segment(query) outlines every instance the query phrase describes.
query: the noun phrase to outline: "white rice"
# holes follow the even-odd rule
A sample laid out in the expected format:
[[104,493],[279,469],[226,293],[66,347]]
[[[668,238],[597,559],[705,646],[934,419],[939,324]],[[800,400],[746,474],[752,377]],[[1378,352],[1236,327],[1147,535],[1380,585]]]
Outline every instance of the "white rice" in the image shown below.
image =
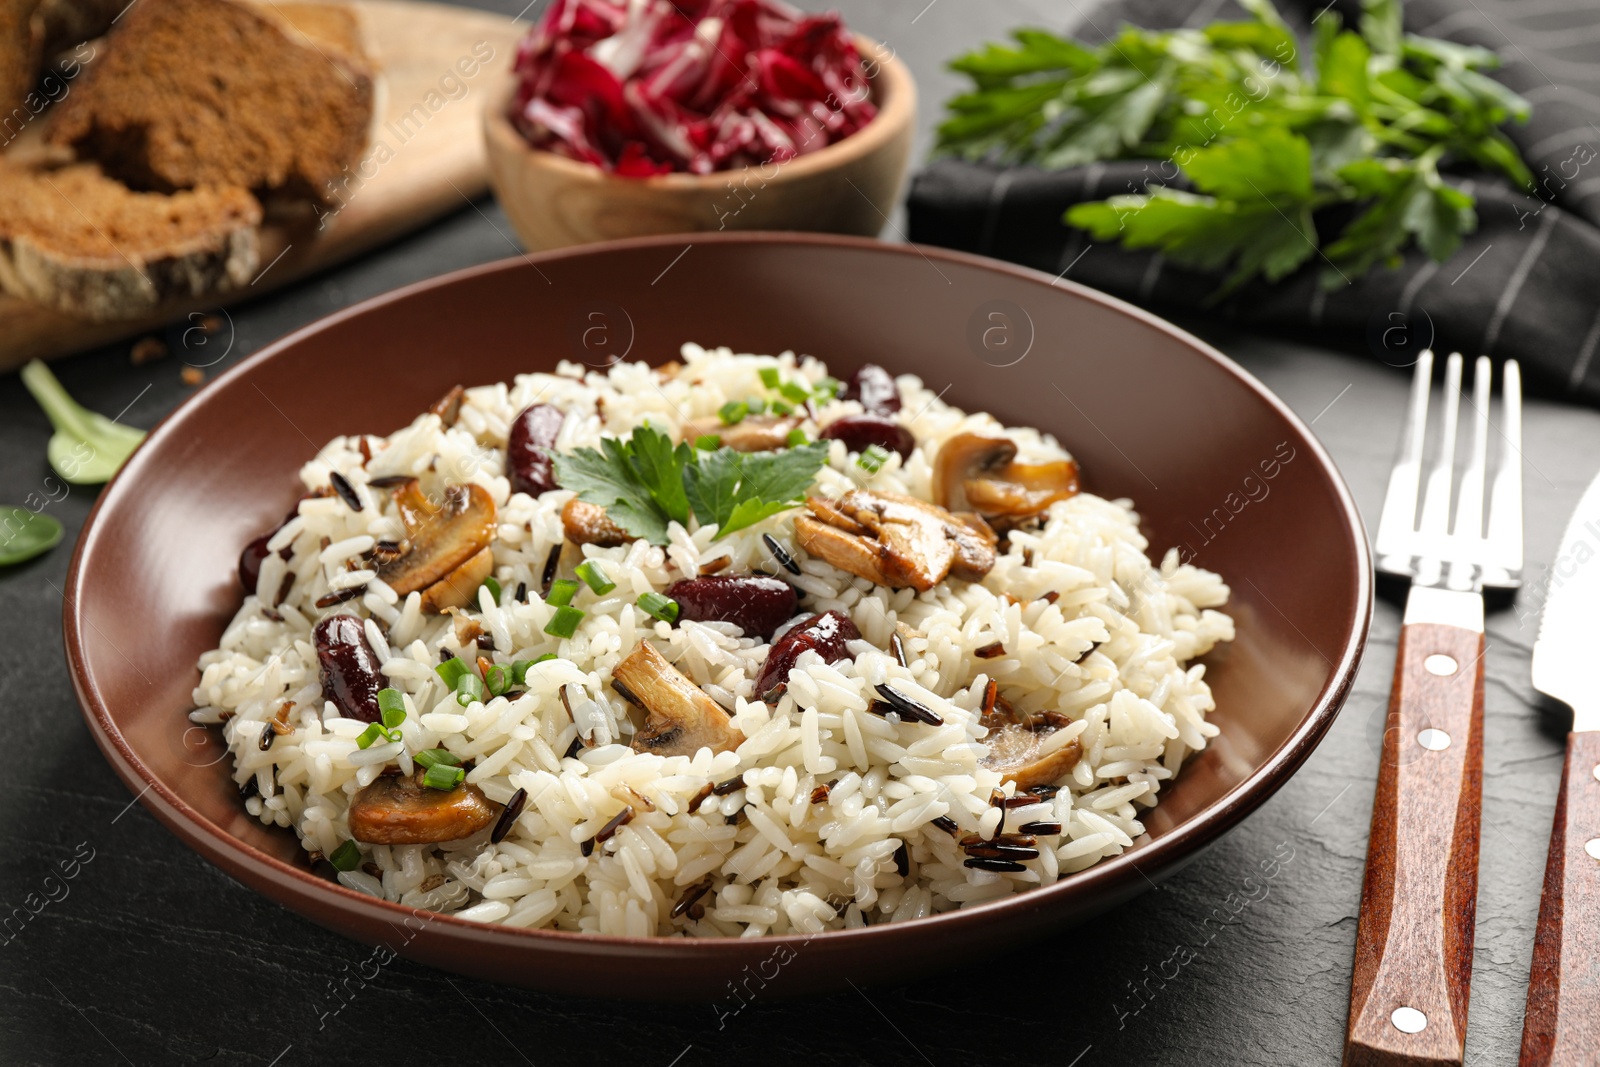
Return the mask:
[[[336,496],[307,498],[269,547],[294,550],[288,563],[271,554],[218,648],[201,656],[194,722],[221,723],[241,786],[253,776],[258,792],[243,803],[261,822],[295,829],[307,851],[330,855],[349,838],[345,813],[352,796],[392,764],[409,773],[412,753],[441,746],[476,764],[467,778],[498,804],[526,789],[527,804],[508,836],[492,845],[488,831],[440,846],[361,846],[362,868],[339,875],[344,885],[399,903],[484,922],[619,935],[738,936],[816,931],[911,919],[1024,891],[1120,853],[1144,832],[1139,818],[1190,755],[1216,734],[1203,666],[1187,663],[1233,635],[1224,582],[1167,554],[1153,566],[1130,503],[1082,494],[1052,506],[1041,528],[1016,532],[982,584],[951,580],[925,593],[877,587],[795,549],[804,612],[845,611],[862,633],[854,658],[827,665],[808,652],[774,707],[752,697],[769,645],[726,624],[662,624],[635,607],[636,598],[729,555],[728,573],[773,569],[762,532],[792,546],[792,510],[718,541],[715,528],[672,528],[669,546],[584,547],[618,587],[601,597],[584,588],[574,603],[587,614],[570,640],[542,632],[553,611],[536,592],[570,492],[513,495],[503,471],[506,433],[515,414],[536,401],[566,410],[558,451],[627,433],[647,419],[663,430],[714,413],[727,401],[761,395],[760,367],[818,382],[827,369],[812,357],[739,355],[685,344],[679,374],[665,378],[643,364],[617,364],[603,371],[576,365],[469,390],[452,429],[431,413],[382,439],[337,438],[300,472],[307,489],[324,489],[338,470],[369,505],[358,514]],[[399,540],[405,532],[386,494],[365,487],[375,477],[416,474],[429,489],[457,481],[481,484],[499,508],[495,563],[503,604],[480,589],[479,620],[503,663],[558,654],[529,671],[525,694],[461,707],[433,670],[443,648],[465,655],[450,618],[422,614],[417,593],[401,599],[358,560],[378,540]],[[989,802],[1001,775],[979,763],[988,752],[978,710],[989,677],[1017,710],[1061,712],[1072,720],[1049,743],[1080,743],[1083,755],[1053,798],[1009,811],[1005,823],[1060,822],[1020,874],[966,868],[959,836],[994,833],[1001,814]],[[609,683],[613,667],[645,638],[727,709],[746,740],[736,751],[665,757],[628,748],[637,725]],[[343,718],[321,692],[311,628],[331,612],[360,614],[389,684],[407,697],[403,741],[358,749],[363,723]],[[913,375],[898,379],[916,452],[869,475],[836,443],[818,489],[832,495],[857,485],[931,498],[931,458],[950,435],[970,429],[1002,430],[1029,454],[1064,455],[1053,438],[945,405]],[[872,685],[886,681],[939,713],[945,724],[933,728],[871,713]],[[710,880],[702,918],[670,915],[685,889]],[[583,845],[628,804],[637,816],[585,857]],[[287,699],[291,730],[262,752],[259,737]],[[367,583],[362,596],[325,611],[313,606],[326,593]],[[707,785],[744,773],[744,788],[690,805]],[[898,622],[913,630],[903,668],[886,649]],[[820,425],[860,409],[856,402],[831,401],[817,414]],[[998,641],[1007,654],[987,660],[974,652]],[[813,788],[832,782],[826,801],[812,803]],[[579,733],[589,745],[563,759]],[[289,595],[268,612],[287,576]]]

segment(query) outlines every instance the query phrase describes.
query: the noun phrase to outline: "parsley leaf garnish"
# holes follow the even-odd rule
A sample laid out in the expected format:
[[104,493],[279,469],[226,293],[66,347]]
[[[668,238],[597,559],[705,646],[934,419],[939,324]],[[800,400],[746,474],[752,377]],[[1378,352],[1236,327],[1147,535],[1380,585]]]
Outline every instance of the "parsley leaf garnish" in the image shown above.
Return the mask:
[[667,544],[667,525],[674,520],[686,526],[691,512],[702,525],[718,525],[720,538],[799,504],[827,457],[830,445],[825,441],[774,452],[740,453],[724,446],[710,451],[681,444],[674,447],[665,435],[648,426],[640,426],[626,439],[604,437],[601,449],[582,448],[555,457],[557,483],[576,492],[581,500],[604,507],[609,517],[629,533],[657,544]]
[[[1162,32],[1126,27],[1094,49],[1036,29],[1016,31],[1015,46],[990,44],[949,64],[974,84],[949,102],[938,147],[970,159],[1060,168],[1113,159],[1151,159],[1145,191],[1073,206],[1065,220],[1099,240],[1158,250],[1180,265],[1224,275],[1218,298],[1257,276],[1272,282],[1319,258],[1325,286],[1343,285],[1374,266],[1393,265],[1411,243],[1436,260],[1448,258],[1477,226],[1473,197],[1440,177],[1440,166],[1461,161],[1501,173],[1521,189],[1532,188],[1532,174],[1501,126],[1527,120],[1529,103],[1485,74],[1499,63],[1490,50],[1403,33],[1398,0],[1366,0],[1357,30],[1345,29],[1332,11],[1317,17],[1309,61],[1269,0],[1242,0],[1250,19]],[[1194,192],[1163,187],[1182,172]]]

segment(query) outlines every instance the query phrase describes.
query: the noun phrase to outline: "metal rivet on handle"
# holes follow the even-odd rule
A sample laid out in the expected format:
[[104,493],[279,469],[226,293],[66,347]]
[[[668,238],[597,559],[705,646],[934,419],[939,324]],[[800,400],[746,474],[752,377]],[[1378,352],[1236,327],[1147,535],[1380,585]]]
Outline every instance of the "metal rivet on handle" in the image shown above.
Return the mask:
[[1424,661],[1424,666],[1430,673],[1440,676],[1448,676],[1454,674],[1458,669],[1458,662],[1449,655],[1441,654],[1431,654]]
[[1451,742],[1451,738],[1445,731],[1434,728],[1428,728],[1420,731],[1417,736],[1417,741],[1422,747],[1431,751],[1441,751],[1447,748]]
[[1585,850],[1589,855],[1597,860],[1600,860],[1600,838],[1596,838],[1588,841],[1585,846]]
[[1391,1015],[1391,1021],[1395,1028],[1404,1033],[1411,1034],[1419,1033],[1426,1028],[1428,1020],[1424,1013],[1414,1008],[1407,1006],[1403,1006],[1396,1009]]

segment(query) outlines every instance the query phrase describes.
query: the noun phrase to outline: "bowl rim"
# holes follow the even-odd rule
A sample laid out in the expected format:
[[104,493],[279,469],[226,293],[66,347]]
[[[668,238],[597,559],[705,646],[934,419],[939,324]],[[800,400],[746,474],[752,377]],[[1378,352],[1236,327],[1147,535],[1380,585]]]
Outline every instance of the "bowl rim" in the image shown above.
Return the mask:
[[[879,109],[877,114],[856,133],[811,152],[774,164],[776,174],[762,177],[764,184],[799,180],[843,166],[884,149],[912,125],[915,115],[917,89],[912,74],[890,45],[860,34],[853,35],[859,51],[878,64],[878,74],[869,77]],[[704,175],[676,172],[648,177],[628,177],[528,144],[509,119],[509,108],[518,84],[514,71],[491,93],[483,108],[484,139],[489,152],[524,157],[536,165],[559,173],[569,181],[598,187],[623,183],[622,187],[665,194],[705,193],[722,190],[740,175],[758,172],[770,164],[749,165]]]
[[[868,938],[884,942],[985,920],[1001,910],[1047,908],[1062,894],[1086,892],[1108,901],[1122,900],[1147,877],[1139,865],[1152,858],[1176,866],[1229,831],[1282,787],[1323,739],[1352,687],[1364,652],[1374,606],[1374,574],[1365,526],[1344,477],[1306,423],[1255,377],[1216,348],[1157,315],[1098,290],[1033,269],[964,252],[850,236],[773,231],[732,231],[694,235],[697,242],[832,247],[884,255],[905,255],[997,272],[1058,289],[1132,318],[1180,342],[1254,393],[1299,431],[1344,513],[1343,531],[1355,544],[1353,583],[1355,623],[1345,637],[1326,682],[1291,735],[1240,783],[1164,834],[1052,883],[976,905],[902,922],[805,934],[794,933],[740,938],[636,937],[483,924],[378,899],[262,852],[202,816],[150,770],[123,736],[87,667],[85,635],[94,625],[80,609],[85,567],[100,541],[99,515],[133,493],[152,452],[150,443],[180,432],[184,420],[206,403],[213,392],[329,327],[434,289],[551,260],[679,246],[683,234],[635,237],[506,258],[419,281],[348,306],[294,330],[240,361],[164,416],[101,493],[85,521],[70,562],[63,602],[63,638],[70,675],[87,727],[108,762],[141,803],[180,840],[260,893],[268,881],[303,899],[320,897],[331,913],[369,915],[389,923],[422,916],[452,937],[575,950],[715,953],[751,943],[771,947],[800,944],[822,936],[829,945]],[[359,936],[331,925],[345,936]]]

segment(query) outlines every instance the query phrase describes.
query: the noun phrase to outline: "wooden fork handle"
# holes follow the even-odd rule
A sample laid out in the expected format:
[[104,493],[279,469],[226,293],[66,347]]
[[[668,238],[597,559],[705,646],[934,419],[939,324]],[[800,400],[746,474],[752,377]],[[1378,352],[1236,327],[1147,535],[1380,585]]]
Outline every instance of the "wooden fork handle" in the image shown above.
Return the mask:
[[1600,1057],[1600,854],[1600,817],[1600,783],[1595,774],[1600,765],[1600,730],[1569,734],[1564,773],[1556,807],[1530,977],[1520,1062],[1521,1067],[1562,1067],[1594,1064]]
[[1402,627],[1371,826],[1369,850],[1360,909],[1344,1067],[1376,1067],[1462,1064],[1472,962],[1479,845],[1482,759],[1483,632],[1455,626],[1415,621]]

